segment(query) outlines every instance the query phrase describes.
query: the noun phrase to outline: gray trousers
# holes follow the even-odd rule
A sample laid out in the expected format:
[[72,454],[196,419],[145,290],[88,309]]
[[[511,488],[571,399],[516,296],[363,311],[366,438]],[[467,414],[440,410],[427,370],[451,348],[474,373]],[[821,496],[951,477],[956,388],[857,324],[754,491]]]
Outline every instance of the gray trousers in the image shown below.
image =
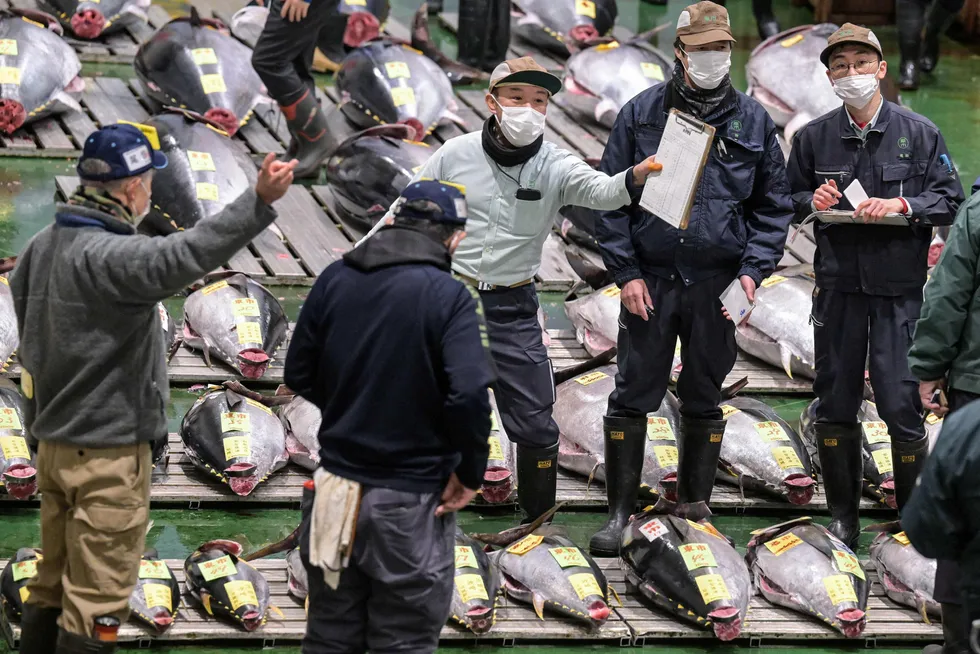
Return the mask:
[[307,631],[302,643],[302,654],[352,654],[370,651],[374,654],[393,652],[431,653],[437,649],[439,634],[449,617],[454,581],[455,514],[436,518],[439,494],[419,494],[383,488],[364,488],[356,528],[354,548],[349,567],[343,571],[336,591],[325,585],[320,568],[309,566],[309,522],[304,515],[305,528],[301,538],[301,557],[309,578],[309,601]]

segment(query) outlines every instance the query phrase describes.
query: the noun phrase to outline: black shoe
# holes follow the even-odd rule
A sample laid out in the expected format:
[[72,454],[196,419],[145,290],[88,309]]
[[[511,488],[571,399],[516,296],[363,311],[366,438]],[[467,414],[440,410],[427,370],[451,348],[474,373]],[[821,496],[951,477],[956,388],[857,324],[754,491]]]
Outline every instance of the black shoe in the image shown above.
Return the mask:
[[695,419],[682,416],[680,423],[680,437],[678,441],[677,501],[678,512],[693,520],[703,519],[711,515],[708,505],[714,485],[726,423],[724,420]]
[[863,440],[860,426],[851,424],[815,423],[817,445],[825,494],[832,518],[827,530],[855,551],[860,534],[859,507],[863,484]]
[[517,444],[518,503],[526,515],[523,525],[532,522],[555,505],[556,498],[558,443],[542,448],[532,448]]
[[605,416],[603,421],[606,488],[609,508],[607,522],[590,540],[590,553],[594,556],[618,556],[623,530],[635,508],[640,484],[646,439],[647,421],[645,417],[629,418]]
[[899,87],[904,90],[914,90],[918,88],[919,82],[919,76],[917,63],[921,52],[922,33],[924,24],[924,5],[918,0],[896,0],[896,23],[898,28],[899,46],[901,61],[899,68]]
[[900,62],[899,87],[903,90],[916,90],[919,86],[919,71],[917,62],[913,60]]
[[928,437],[924,436],[917,441],[909,442],[892,441],[892,448],[894,474],[895,498],[898,509],[900,513],[911,494],[928,455]]
[[313,93],[308,88],[299,100],[288,106],[280,105],[292,138],[289,150],[295,153],[291,156],[299,161],[294,173],[294,178],[314,178],[319,175],[322,162],[328,157],[332,149],[332,142],[327,136],[327,119]]
[[955,18],[955,14],[944,8],[942,2],[933,2],[926,15],[925,22],[925,29],[922,44],[922,52],[920,60],[921,69],[927,73],[932,73],[937,64],[939,56],[939,37],[948,30]]
[[65,631],[64,629],[59,629],[57,636],[57,647],[54,651],[54,654],[114,654],[118,649],[118,643],[98,640]]
[[59,608],[43,608],[27,602],[24,606],[24,610],[21,622],[21,636],[19,652],[23,654],[49,654],[55,650],[59,626],[56,621],[63,611]]

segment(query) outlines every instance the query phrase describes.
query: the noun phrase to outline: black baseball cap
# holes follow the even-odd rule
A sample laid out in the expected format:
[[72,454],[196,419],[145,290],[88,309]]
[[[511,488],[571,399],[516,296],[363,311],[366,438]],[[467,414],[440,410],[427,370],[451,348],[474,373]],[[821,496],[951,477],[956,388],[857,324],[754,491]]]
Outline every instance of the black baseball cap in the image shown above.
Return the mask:
[[408,186],[402,193],[393,212],[395,217],[423,220],[456,226],[461,228],[465,225],[467,217],[467,207],[463,191],[457,185],[435,180],[421,180]]

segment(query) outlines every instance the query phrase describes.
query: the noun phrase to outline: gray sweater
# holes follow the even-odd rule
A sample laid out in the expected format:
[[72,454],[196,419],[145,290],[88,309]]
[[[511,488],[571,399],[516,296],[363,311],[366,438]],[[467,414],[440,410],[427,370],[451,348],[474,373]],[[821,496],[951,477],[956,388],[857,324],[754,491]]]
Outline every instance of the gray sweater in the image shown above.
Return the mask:
[[26,428],[34,438],[91,448],[124,446],[167,436],[166,407],[170,397],[163,338],[155,304],[181,291],[196,280],[219,267],[275,220],[277,214],[250,189],[218,214],[185,231],[164,237],[137,236],[133,226],[99,210],[73,205],[58,205],[56,222],[39,232],[24,248],[10,277],[20,338],[19,360],[32,377],[33,397],[27,401]]

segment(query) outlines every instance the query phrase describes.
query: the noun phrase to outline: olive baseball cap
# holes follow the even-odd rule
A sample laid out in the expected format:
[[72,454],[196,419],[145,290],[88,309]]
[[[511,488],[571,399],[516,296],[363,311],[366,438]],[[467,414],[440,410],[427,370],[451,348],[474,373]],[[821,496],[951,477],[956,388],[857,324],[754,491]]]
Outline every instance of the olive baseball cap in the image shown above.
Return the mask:
[[676,35],[684,45],[703,45],[714,42],[723,41],[736,42],[732,34],[727,9],[713,2],[707,1],[701,1],[684,9],[679,15],[676,28]]
[[828,38],[828,45],[822,52],[820,58],[823,64],[828,67],[831,54],[835,48],[847,44],[864,45],[876,51],[880,59],[884,59],[880,42],[874,33],[868,28],[850,23],[845,23]]
[[506,85],[524,85],[537,86],[545,89],[553,96],[560,92],[562,87],[561,79],[550,73],[530,56],[526,56],[521,58],[504,61],[495,68],[491,74],[488,91],[492,92],[496,87]]

